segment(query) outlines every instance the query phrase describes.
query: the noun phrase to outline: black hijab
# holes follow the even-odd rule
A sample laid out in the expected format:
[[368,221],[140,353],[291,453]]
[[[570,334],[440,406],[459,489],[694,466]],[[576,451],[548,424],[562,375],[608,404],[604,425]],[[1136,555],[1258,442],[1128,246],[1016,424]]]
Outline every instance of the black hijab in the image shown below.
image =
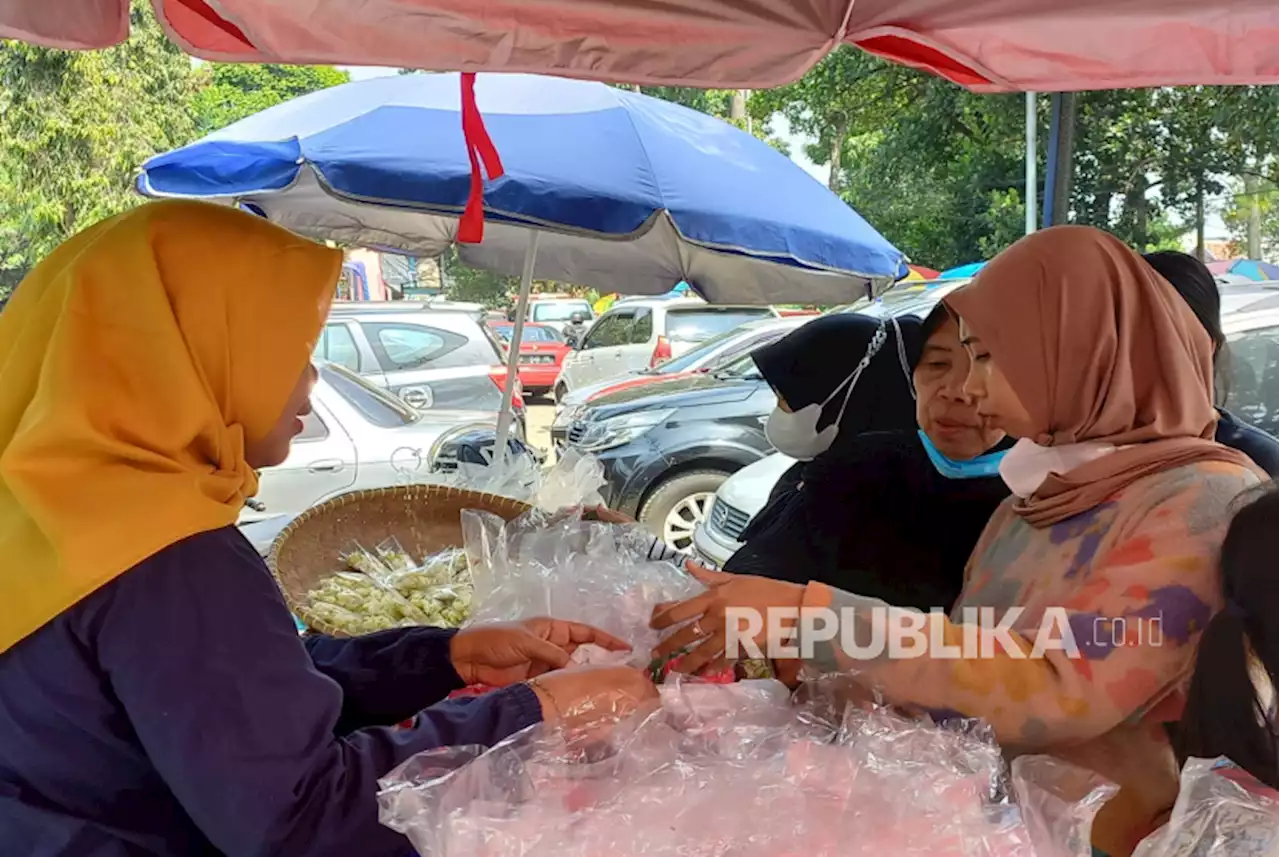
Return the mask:
[[[844,405],[844,413],[833,447],[809,463],[819,468],[849,446],[858,435],[868,432],[906,429],[915,427],[915,408],[909,374],[922,350],[921,322],[913,318],[882,320],[854,313],[834,313],[806,323],[778,341],[754,351],[751,356],[764,378],[793,411],[826,401],[816,427],[820,431],[835,421]],[[850,391],[847,384],[880,331],[882,340]]]
[[[767,504],[742,533],[743,546],[725,565],[727,571],[806,583],[814,580],[904,607],[949,609],[962,588],[966,561],[991,514],[1009,492],[998,476],[956,480],[938,474],[919,440],[910,383],[900,365],[892,325],[888,339],[859,378],[833,448],[810,462],[799,462],[778,481]],[[762,373],[794,410],[824,399],[856,366],[879,323],[864,316],[829,316],[804,325],[780,344],[822,321],[828,323],[811,334],[815,349],[845,342],[844,351],[859,353],[836,368],[818,368],[820,362],[794,348],[755,358]],[[909,366],[914,367],[925,335],[918,320],[899,319]],[[836,417],[841,395],[824,407],[819,429]]]

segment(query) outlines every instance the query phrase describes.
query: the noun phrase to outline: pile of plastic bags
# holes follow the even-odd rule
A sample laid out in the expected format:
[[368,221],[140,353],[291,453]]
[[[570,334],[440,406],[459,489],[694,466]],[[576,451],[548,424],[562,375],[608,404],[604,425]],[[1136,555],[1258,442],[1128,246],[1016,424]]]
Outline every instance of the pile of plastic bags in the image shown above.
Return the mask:
[[1280,850],[1277,793],[1225,759],[1213,760],[1189,759],[1183,770],[1178,798],[1167,825],[1143,840],[1134,852],[1133,857],[1272,857]]
[[584,520],[580,507],[551,512],[537,508],[508,523],[489,513],[467,510],[462,513],[464,539],[474,586],[469,624],[549,616],[588,623],[631,643],[639,667],[660,637],[648,627],[655,604],[684,599],[704,591],[704,587],[673,563],[648,560],[653,538],[639,527]]
[[382,822],[406,835],[419,853],[436,857],[788,857],[923,855],[934,857],[1089,857],[1088,830],[1094,813],[1114,789],[1086,772],[1046,757],[1020,757],[1008,773],[990,734],[973,723],[942,725],[908,719],[885,709],[850,709],[833,723],[830,704],[792,705],[786,688],[771,679],[726,685],[673,682],[662,686],[660,709],[620,723],[604,742],[586,743],[543,726],[534,727],[491,749],[460,747],[420,754],[383,778],[379,801]]

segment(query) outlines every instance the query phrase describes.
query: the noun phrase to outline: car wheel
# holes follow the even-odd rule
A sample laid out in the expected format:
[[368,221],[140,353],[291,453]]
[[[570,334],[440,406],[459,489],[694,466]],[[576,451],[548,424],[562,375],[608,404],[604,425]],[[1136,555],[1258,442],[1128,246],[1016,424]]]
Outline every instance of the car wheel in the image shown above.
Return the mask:
[[559,404],[563,398],[567,393],[567,387],[562,383],[557,383],[553,391],[553,398],[555,403]]
[[694,529],[708,514],[717,489],[730,475],[721,471],[700,470],[682,474],[662,484],[649,495],[639,511],[639,521],[657,535],[671,548],[683,551],[691,549]]

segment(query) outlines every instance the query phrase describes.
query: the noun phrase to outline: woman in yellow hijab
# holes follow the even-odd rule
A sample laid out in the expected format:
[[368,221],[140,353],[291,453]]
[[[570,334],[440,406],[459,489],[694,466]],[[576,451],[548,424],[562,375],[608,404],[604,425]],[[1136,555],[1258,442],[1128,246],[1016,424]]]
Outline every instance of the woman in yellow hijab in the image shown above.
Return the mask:
[[[0,854],[30,857],[117,857],[121,855],[405,855],[408,842],[376,821],[376,779],[413,754],[441,745],[492,743],[530,724],[603,705],[627,707],[654,692],[637,671],[620,668],[554,672],[582,642],[623,645],[590,627],[544,619],[454,633],[428,628],[403,629],[351,640],[300,638],[265,565],[233,525],[257,486],[256,469],[282,462],[309,406],[311,350],[328,313],[342,254],[231,208],[175,201],[150,204],[96,225],[63,244],[22,282],[0,317],[0,690]],[[475,701],[440,702],[467,682],[510,685]]]

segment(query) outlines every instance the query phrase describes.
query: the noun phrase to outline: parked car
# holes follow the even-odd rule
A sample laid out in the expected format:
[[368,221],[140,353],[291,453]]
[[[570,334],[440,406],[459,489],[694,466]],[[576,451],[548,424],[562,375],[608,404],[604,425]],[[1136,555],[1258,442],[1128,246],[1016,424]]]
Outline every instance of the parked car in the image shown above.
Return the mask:
[[[590,302],[581,298],[576,298],[566,295],[532,295],[530,301],[526,321],[550,324],[557,327],[563,326],[575,312],[584,312],[588,321],[594,317]],[[509,313],[508,320],[514,320]]]
[[742,545],[740,536],[755,515],[763,508],[777,482],[796,460],[782,453],[775,452],[739,470],[723,482],[717,491],[705,519],[695,530],[692,542],[693,555],[701,564],[720,569]]
[[[492,419],[500,407],[507,374],[503,347],[482,323],[483,311],[464,305],[447,305],[402,301],[382,303],[367,302],[336,305],[316,346],[314,358],[340,365],[395,394],[416,410],[466,410],[484,412]],[[512,398],[518,436],[524,439],[526,422],[521,386],[517,378]]]
[[704,517],[717,488],[731,473],[763,457],[772,449],[764,434],[764,419],[774,407],[776,398],[747,356],[723,371],[667,377],[646,385],[613,391],[598,396],[578,419],[552,429],[552,442],[559,449],[570,447],[596,455],[603,467],[607,485],[601,490],[607,504],[636,518],[677,550],[690,548],[695,525]]
[[585,407],[596,397],[604,393],[647,384],[677,375],[717,371],[728,366],[758,348],[775,341],[807,321],[809,317],[790,318],[766,318],[750,322],[714,336],[678,357],[674,357],[652,367],[633,371],[625,375],[575,389],[567,393],[557,402],[556,423],[564,425],[579,417]]
[[[570,348],[560,331],[553,325],[526,323],[522,331],[518,360],[518,377],[524,393],[531,395],[542,395],[550,391],[560,371],[565,355],[569,353]],[[515,325],[510,322],[490,322],[488,327],[508,348]]]
[[[1276,437],[1278,425],[1278,399],[1280,395],[1280,288],[1275,283],[1261,284],[1222,286],[1222,324],[1227,340],[1223,390],[1218,391],[1226,409],[1248,423]],[[763,507],[778,479],[795,461],[777,452],[735,473],[720,486],[704,522],[694,531],[693,552],[702,562],[719,568],[742,546],[738,538],[749,522]],[[920,315],[926,313],[943,296],[934,289],[906,298],[904,292],[886,295],[887,307]]]
[[772,307],[751,306],[711,305],[697,299],[652,298],[620,301],[595,320],[576,349],[566,357],[553,391],[557,401],[572,390],[659,364],[663,361],[683,354],[716,335],[733,329],[747,322],[778,316]]
[[[348,491],[390,486],[425,472],[453,471],[458,460],[472,460],[456,441],[467,438],[473,446],[487,437],[492,448],[495,431],[491,412],[440,410],[422,412],[412,409],[401,400],[341,366],[322,363],[312,399],[313,412],[303,419],[303,431],[294,439],[288,459],[280,465],[261,470],[259,491],[252,504],[241,513],[240,523],[249,523],[280,515],[295,515],[315,504]],[[536,455],[518,441],[512,448],[517,455]]]

